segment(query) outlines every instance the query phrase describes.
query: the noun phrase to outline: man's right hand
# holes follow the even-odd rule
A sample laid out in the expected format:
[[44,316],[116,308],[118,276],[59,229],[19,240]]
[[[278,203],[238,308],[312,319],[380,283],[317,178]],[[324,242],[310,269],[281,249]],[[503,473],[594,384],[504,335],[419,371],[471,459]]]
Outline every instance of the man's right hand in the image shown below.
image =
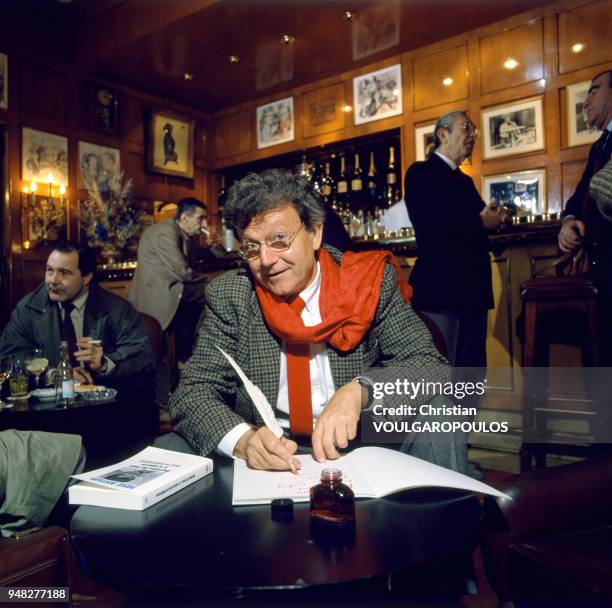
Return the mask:
[[582,221],[575,219],[567,219],[562,225],[558,236],[559,248],[566,253],[573,251],[581,245],[585,234],[585,226]]
[[301,463],[293,457],[297,449],[297,443],[284,437],[279,439],[266,427],[251,429],[242,435],[234,449],[234,456],[246,460],[250,468],[268,470],[289,470],[293,468],[297,469],[301,468]]

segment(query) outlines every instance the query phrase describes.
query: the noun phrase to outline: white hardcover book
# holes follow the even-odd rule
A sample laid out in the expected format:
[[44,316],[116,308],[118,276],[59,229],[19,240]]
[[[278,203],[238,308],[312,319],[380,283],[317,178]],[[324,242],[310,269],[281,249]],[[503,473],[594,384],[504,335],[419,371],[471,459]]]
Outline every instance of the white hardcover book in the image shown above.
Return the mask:
[[233,506],[270,503],[274,498],[290,498],[297,502],[308,501],[310,488],[320,482],[320,471],[325,468],[339,468],[343,474],[343,483],[351,487],[356,497],[381,497],[408,489],[427,487],[444,487],[501,497],[508,496],[488,485],[462,474],[397,451],[378,447],[359,448],[340,458],[323,464],[316,462],[311,455],[295,456],[303,465],[298,475],[285,471],[264,471],[248,468],[244,460],[236,459],[234,463],[233,494]]
[[162,449],[150,446],[133,456],[119,463],[78,475],[72,475],[81,482],[69,487],[69,504],[76,504],[136,510],[144,510],[212,472],[214,462],[209,458]]

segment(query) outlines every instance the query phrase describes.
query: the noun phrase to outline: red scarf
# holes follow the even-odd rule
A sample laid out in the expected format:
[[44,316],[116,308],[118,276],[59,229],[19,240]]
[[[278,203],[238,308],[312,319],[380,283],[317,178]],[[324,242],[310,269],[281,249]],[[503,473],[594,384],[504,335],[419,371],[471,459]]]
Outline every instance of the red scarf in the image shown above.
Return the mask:
[[305,327],[300,316],[293,311],[288,302],[279,300],[257,283],[256,292],[266,322],[275,335],[287,343],[314,343],[327,342],[340,351],[347,352],[356,348],[372,324],[378,303],[386,263],[392,264],[396,269],[398,286],[405,300],[409,301],[412,294],[412,288],[403,278],[401,268],[395,256],[387,251],[374,251],[358,253],[348,252],[343,254],[340,267],[325,249],[321,249],[319,255],[322,279],[319,302],[322,322],[316,326]]

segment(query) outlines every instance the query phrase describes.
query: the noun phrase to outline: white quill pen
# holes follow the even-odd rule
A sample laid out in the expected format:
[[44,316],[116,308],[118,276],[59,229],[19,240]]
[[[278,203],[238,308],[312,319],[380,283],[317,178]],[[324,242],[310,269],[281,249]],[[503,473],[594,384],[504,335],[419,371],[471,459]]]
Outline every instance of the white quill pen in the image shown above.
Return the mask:
[[252,383],[240,367],[232,357],[217,346],[215,346],[227,359],[242,380],[246,390],[262,418],[267,428],[279,439],[283,434],[283,430],[275,416],[272,407],[259,387]]

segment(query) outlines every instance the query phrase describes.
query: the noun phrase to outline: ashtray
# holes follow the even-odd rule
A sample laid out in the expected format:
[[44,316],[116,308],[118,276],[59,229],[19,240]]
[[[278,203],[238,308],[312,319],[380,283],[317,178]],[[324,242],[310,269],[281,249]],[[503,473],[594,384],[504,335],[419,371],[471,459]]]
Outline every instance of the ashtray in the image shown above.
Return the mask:
[[80,392],[79,395],[81,398],[87,401],[103,401],[110,400],[114,399],[117,395],[117,390],[112,388],[101,387],[95,390],[90,390],[86,392]]

